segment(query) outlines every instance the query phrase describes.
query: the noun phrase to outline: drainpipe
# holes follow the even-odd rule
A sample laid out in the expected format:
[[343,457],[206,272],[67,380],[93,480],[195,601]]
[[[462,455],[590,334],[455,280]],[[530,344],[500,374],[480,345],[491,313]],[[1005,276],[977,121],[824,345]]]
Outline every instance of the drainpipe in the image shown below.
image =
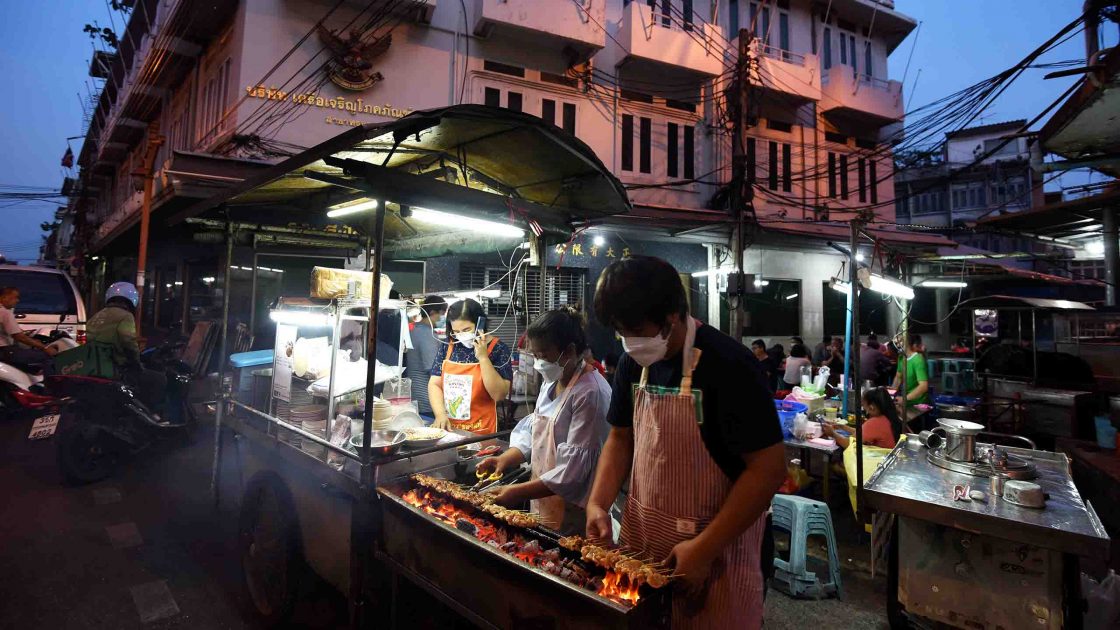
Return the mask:
[[1105,270],[1106,296],[1106,305],[1111,306],[1118,306],[1118,296],[1117,283],[1120,278],[1120,256],[1118,240],[1120,236],[1118,229],[1117,207],[1108,207],[1103,209],[1102,216]]

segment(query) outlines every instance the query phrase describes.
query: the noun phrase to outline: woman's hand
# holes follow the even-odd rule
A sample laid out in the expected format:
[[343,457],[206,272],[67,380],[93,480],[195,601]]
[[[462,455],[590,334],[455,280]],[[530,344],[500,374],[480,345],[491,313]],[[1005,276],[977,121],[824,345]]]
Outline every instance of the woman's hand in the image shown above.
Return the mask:
[[510,507],[524,502],[524,498],[521,496],[520,487],[524,484],[514,484],[507,486],[499,486],[488,491],[485,493],[492,496],[494,502],[504,507]]
[[826,436],[831,437],[835,437],[836,433],[835,426],[830,423],[823,423],[822,426],[822,433]]
[[480,471],[488,475],[497,472],[504,472],[508,467],[499,455],[494,457],[489,457],[484,459],[476,466],[476,470]]
[[450,422],[448,418],[445,414],[435,414],[435,418],[432,425],[430,425],[434,428],[443,429],[450,429]]
[[473,347],[477,361],[481,364],[490,364],[490,360],[488,346],[490,339],[490,335],[484,332],[480,332],[476,331]]

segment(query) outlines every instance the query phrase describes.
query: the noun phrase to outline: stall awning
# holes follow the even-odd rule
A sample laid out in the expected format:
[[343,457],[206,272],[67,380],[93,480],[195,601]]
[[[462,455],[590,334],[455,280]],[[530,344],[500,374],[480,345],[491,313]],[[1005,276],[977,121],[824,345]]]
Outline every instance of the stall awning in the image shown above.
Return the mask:
[[999,295],[983,296],[961,302],[959,307],[970,309],[1020,309],[1029,310],[1033,309],[1057,311],[1094,311],[1093,307],[1081,302],[1027,297]]
[[357,127],[303,152],[172,217],[171,224],[219,208],[282,215],[287,221],[301,215],[321,217],[329,207],[364,198],[395,204],[386,223],[386,240],[451,237],[456,227],[423,225],[407,218],[412,207],[525,226],[531,219],[547,230],[567,233],[575,223],[630,211],[630,205],[624,188],[586,144],[567,132],[532,115],[478,105],[462,105],[414,113],[395,121]]
[[1102,223],[1102,212],[1103,208],[1120,206],[1120,188],[1114,188],[1103,193],[1046,205],[1038,208],[1010,214],[985,218],[977,222],[977,227],[1018,232],[1053,238],[1098,237]]
[[[888,246],[903,249],[923,250],[940,247],[956,247],[956,243],[941,234],[925,232],[911,232],[894,229],[869,227],[862,230]],[[761,224],[764,231],[784,234],[829,239],[847,242],[850,231],[848,223],[830,222],[787,222],[762,220]]]

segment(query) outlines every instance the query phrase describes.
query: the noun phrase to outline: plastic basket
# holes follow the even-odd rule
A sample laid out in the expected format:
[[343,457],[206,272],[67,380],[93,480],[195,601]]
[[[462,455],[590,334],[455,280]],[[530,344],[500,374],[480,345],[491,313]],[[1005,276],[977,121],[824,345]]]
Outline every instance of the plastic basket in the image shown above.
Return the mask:
[[798,402],[785,400],[774,400],[775,407],[778,414],[784,438],[792,437],[794,421],[798,413],[807,413],[808,409],[807,405]]

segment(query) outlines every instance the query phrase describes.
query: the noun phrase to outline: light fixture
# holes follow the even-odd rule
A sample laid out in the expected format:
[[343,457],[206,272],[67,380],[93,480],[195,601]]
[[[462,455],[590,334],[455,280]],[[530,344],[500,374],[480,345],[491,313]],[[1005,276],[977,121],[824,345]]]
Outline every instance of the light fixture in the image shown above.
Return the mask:
[[786,297],[785,300],[789,300],[797,298],[799,295],[797,292]]
[[331,325],[332,321],[328,314],[306,311],[271,311],[269,315],[270,319],[279,324],[283,324],[299,326],[319,327],[323,327]]
[[938,280],[924,280],[917,286],[929,288],[964,288],[968,286],[967,282],[960,281]]
[[856,255],[856,261],[858,262],[862,262],[865,260],[865,256],[861,252],[857,252]]
[[501,289],[484,289],[486,290],[472,291],[468,291],[458,292],[454,294],[454,297],[461,300],[464,299],[477,299],[481,298],[494,299],[501,297]]
[[851,295],[851,288],[849,283],[843,281],[836,278],[832,278],[829,283],[830,288],[847,295]]
[[423,208],[412,207],[412,219],[426,223],[440,225],[446,227],[464,229],[494,236],[523,238],[525,234],[524,230],[513,225],[436,211]]
[[208,284],[212,283],[216,281],[216,277],[205,277],[201,278],[202,283]]
[[914,298],[914,292],[913,288],[894,279],[871,273],[867,268],[858,270],[858,276],[860,284],[869,289],[882,294],[909,300]]
[[755,278],[754,285],[757,287],[764,287],[770,285],[769,281]]
[[326,215],[329,218],[335,218],[355,214],[369,210],[376,209],[380,203],[376,200],[363,197],[352,201],[331,206]]
[[715,269],[703,270],[694,272],[690,275],[694,277],[726,276],[734,269],[726,268],[717,268]]
[[1085,248],[1086,253],[1092,256],[1102,256],[1104,252],[1104,244],[1103,240],[1097,240],[1086,243]]
[[601,247],[606,244],[605,238],[601,235],[596,234],[592,240],[594,246]]
[[100,257],[98,256],[92,256],[91,259],[91,261],[96,261],[100,259]]
[[170,283],[165,284],[166,288],[171,288],[173,285]]
[[180,281],[175,281],[174,284],[176,286],[182,286],[184,282]]

